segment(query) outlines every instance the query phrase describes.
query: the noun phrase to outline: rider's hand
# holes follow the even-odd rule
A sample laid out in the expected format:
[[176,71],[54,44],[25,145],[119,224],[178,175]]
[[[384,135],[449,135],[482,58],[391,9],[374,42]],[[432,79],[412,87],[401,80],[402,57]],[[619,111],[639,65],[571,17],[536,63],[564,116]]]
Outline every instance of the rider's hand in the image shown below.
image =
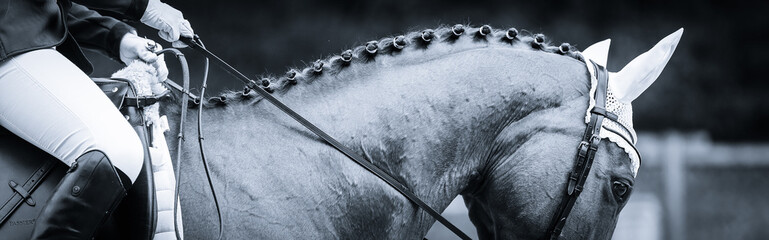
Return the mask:
[[125,34],[120,43],[120,59],[127,65],[137,60],[149,63],[157,69],[157,75],[160,81],[167,80],[168,72],[163,56],[159,56],[154,53],[162,49],[161,45],[156,43],[152,40],[139,37],[132,33]]
[[140,21],[148,26],[152,27],[159,30],[159,36],[165,40],[171,42],[173,47],[180,48],[186,47],[186,45],[179,40],[180,36],[185,37],[192,38],[194,34],[189,22],[184,18],[182,13],[176,9],[158,0],[149,0],[147,7]]

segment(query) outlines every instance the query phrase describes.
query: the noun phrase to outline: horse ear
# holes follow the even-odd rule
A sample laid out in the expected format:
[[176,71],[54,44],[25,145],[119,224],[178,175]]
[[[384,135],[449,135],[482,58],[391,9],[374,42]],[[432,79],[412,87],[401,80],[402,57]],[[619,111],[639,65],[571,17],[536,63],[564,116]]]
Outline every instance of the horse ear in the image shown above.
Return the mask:
[[659,76],[675,50],[679,42],[683,32],[683,28],[681,28],[664,38],[648,51],[640,55],[627,64],[623,69],[616,73],[610,73],[610,79],[609,84],[612,91],[619,100],[626,102],[630,102],[635,99],[653,83]]
[[598,64],[605,67],[607,64],[608,54],[610,46],[611,39],[607,39],[600,42],[598,42],[590,46],[581,52],[584,58],[589,59]]

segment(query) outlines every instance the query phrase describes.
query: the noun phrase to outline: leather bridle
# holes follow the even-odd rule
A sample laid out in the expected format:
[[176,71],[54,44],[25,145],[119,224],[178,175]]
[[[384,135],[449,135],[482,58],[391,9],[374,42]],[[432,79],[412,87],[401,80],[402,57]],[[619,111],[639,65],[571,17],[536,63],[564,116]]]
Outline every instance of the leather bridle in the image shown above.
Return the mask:
[[588,65],[593,67],[597,80],[597,86],[595,96],[595,106],[590,111],[590,120],[578,148],[574,168],[571,172],[568,177],[566,189],[566,196],[561,201],[552,220],[550,227],[549,236],[547,239],[554,240],[559,238],[568,217],[577,199],[582,191],[587,178],[590,172],[601,139],[600,134],[602,122],[606,118],[617,121],[618,117],[605,109],[607,97],[608,85],[608,73],[606,69],[590,60],[586,60]]
[[[566,195],[559,205],[550,225],[548,239],[558,239],[569,215],[578,197],[582,191],[590,170],[601,140],[600,133],[602,123],[605,118],[617,121],[617,116],[605,109],[607,97],[608,83],[608,74],[605,68],[589,60],[588,66],[593,67],[598,83],[595,95],[595,106],[590,110],[591,116],[585,132],[579,145],[574,170],[569,174],[566,190]],[[197,35],[195,39],[185,38],[180,39],[185,43],[202,54],[206,57],[206,76],[207,72],[208,59],[212,59],[227,72],[245,83],[246,87],[254,91],[288,115],[317,135],[327,143],[364,168],[378,177],[437,220],[462,239],[472,239],[452,224],[437,211],[425,203],[403,184],[362,156],[348,148],[307,120],[260,87],[258,83],[250,79],[209,51],[203,46]],[[189,91],[189,82],[187,78],[182,88],[172,83],[171,86],[184,93],[183,98],[182,115],[186,115],[186,102],[188,96],[195,98]],[[218,204],[215,204],[219,215],[219,238],[221,238],[223,228]],[[181,154],[181,142],[184,138],[180,130],[178,153]],[[199,136],[201,155],[205,157],[202,145],[202,135]],[[209,183],[216,202],[215,192],[209,178]],[[203,93],[198,98],[202,101]],[[198,127],[200,135],[200,121]],[[179,186],[177,185],[177,196]]]

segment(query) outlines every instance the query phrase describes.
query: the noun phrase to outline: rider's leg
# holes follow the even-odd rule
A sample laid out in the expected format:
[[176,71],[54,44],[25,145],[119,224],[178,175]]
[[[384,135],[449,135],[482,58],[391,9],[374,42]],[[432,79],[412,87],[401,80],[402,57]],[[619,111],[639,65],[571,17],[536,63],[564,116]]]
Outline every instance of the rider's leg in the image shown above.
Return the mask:
[[97,149],[107,154],[111,161],[133,181],[137,178],[142,165],[143,152],[140,140],[125,119],[92,80],[67,59],[53,49],[44,49],[30,52],[17,56],[0,63],[0,123],[6,128],[69,165],[78,157],[89,150]]
[[133,181],[137,178],[143,162],[143,149],[139,138],[124,118],[95,84],[71,62],[53,49],[43,49],[22,54],[0,62],[0,124],[12,132],[70,165],[77,161],[77,167],[71,168],[58,187],[36,222],[35,231],[36,237],[52,237],[57,239],[76,238],[89,238],[105,216],[122,198]]

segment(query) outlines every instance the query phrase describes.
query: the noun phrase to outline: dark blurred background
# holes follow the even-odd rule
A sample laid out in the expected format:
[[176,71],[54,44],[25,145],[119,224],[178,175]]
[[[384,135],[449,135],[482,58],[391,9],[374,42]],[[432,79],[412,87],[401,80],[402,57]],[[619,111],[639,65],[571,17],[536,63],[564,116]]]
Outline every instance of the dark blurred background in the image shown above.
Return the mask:
[[[618,225],[616,239],[759,239],[769,235],[769,205],[766,201],[769,196],[769,132],[764,124],[769,123],[769,82],[766,78],[769,49],[769,1],[667,1],[655,0],[633,1],[395,1],[330,1],[166,0],[169,4],[182,10],[209,49],[249,76],[281,75],[291,67],[302,67],[316,59],[340,52],[371,40],[423,29],[458,23],[476,25],[488,24],[495,28],[516,28],[545,34],[552,43],[568,42],[580,49],[607,38],[612,38],[608,69],[616,72],[636,56],[650,48],[663,37],[682,27],[686,29],[678,48],[659,79],[634,104],[634,125],[643,135],[639,143],[644,159],[634,195]],[[213,66],[208,93],[216,93],[224,89],[242,89],[242,84]],[[108,75],[121,66],[107,59],[92,54],[99,76]],[[193,85],[200,80],[202,61],[198,54],[188,49],[184,51],[191,59]],[[445,212],[459,221],[467,221],[460,203]],[[155,32],[145,27],[139,27],[141,34],[160,41]],[[168,60],[173,79],[179,79],[175,60]],[[431,240],[450,236],[431,231]],[[472,226],[465,226],[467,232],[473,232]]]

